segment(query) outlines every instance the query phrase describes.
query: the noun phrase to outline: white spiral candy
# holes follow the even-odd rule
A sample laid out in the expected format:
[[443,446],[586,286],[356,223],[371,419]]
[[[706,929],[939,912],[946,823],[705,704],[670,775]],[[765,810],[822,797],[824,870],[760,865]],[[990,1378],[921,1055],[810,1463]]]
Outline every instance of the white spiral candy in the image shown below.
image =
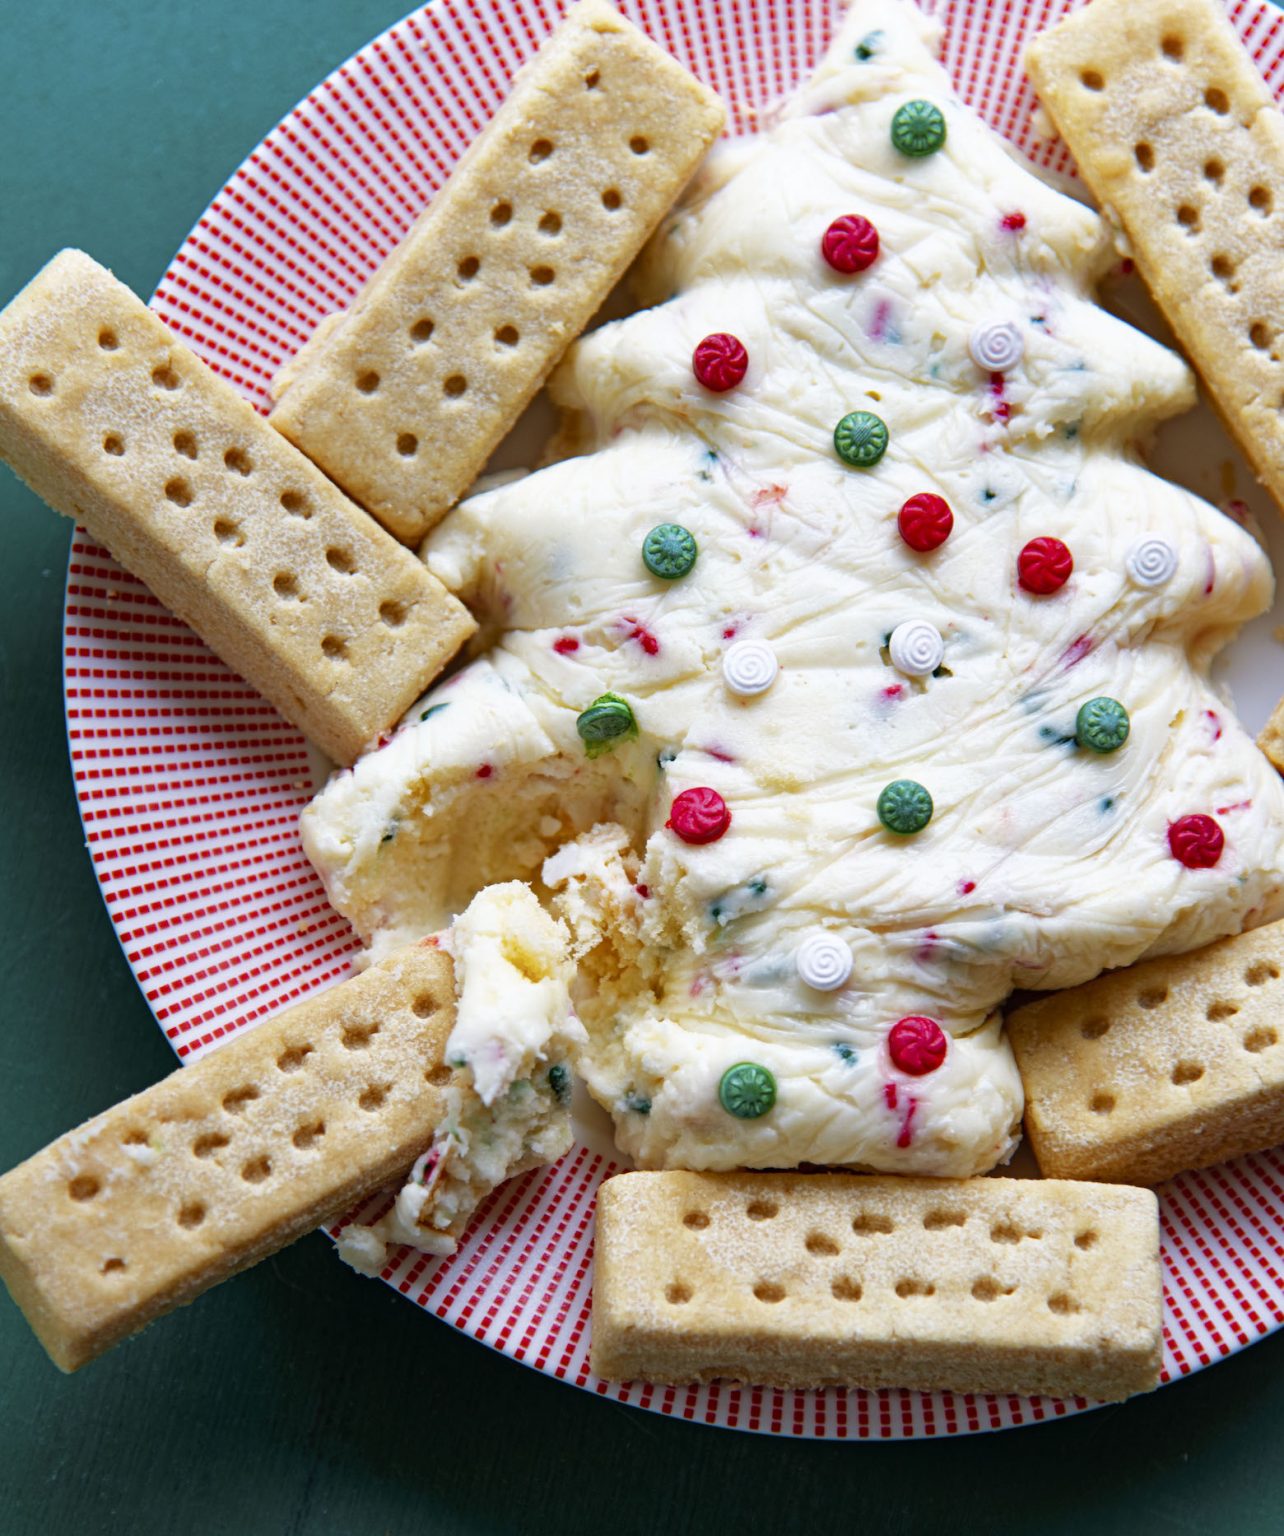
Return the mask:
[[815,932],[800,944],[794,957],[798,975],[804,984],[819,991],[833,991],[843,986],[851,974],[853,963],[851,952],[847,944],[827,932]]
[[1178,555],[1172,544],[1159,536],[1146,536],[1133,543],[1126,557],[1126,568],[1128,576],[1133,583],[1144,588],[1155,588],[1165,584],[1175,575],[1178,565]]
[[1024,353],[1024,342],[1020,329],[1012,321],[988,321],[975,326],[969,340],[969,352],[977,366],[987,372],[1006,372],[1020,364]]
[[724,655],[722,664],[724,681],[731,692],[744,697],[756,696],[768,690],[778,675],[779,664],[772,648],[763,641],[745,640],[733,644]]
[[932,674],[942,664],[945,648],[942,636],[931,622],[916,619],[903,622],[894,629],[889,639],[889,654],[892,665],[899,671],[909,676],[920,677]]

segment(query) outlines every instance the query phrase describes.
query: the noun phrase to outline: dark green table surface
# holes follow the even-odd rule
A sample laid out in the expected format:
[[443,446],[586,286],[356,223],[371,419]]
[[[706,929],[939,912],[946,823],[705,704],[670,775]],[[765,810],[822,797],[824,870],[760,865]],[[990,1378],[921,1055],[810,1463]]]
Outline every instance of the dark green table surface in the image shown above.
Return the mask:
[[[1284,1530],[1284,1336],[1152,1397],[1059,1424],[937,1444],[845,1446],[790,1443],[682,1424],[592,1398],[503,1359],[345,1269],[314,1235],[70,1379],[47,1362],[16,1310],[0,1295],[0,1536],[73,1532],[545,1532],[830,1531],[1261,1532]],[[61,0],[0,0],[0,303],[61,245],[80,244],[146,295],[215,190],[256,142],[317,79],[399,15],[399,0]],[[0,874],[6,942],[0,950],[0,1167],[9,1167],[79,1121],[167,1073],[174,1063],[120,954],[83,846],[68,767],[60,683],[61,608],[69,529],[0,467],[0,697],[0,800],[6,831]]]

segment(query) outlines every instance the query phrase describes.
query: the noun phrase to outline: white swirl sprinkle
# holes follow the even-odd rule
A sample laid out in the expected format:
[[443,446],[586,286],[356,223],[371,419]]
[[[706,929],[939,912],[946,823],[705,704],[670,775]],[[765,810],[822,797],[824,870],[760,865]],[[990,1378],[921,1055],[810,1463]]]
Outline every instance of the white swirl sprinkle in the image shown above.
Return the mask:
[[834,991],[843,986],[851,974],[853,963],[851,952],[847,944],[827,932],[815,932],[800,944],[794,957],[799,978],[809,987],[823,991]]
[[1126,568],[1128,576],[1133,583],[1144,588],[1154,588],[1166,584],[1176,572],[1178,565],[1178,554],[1172,544],[1159,536],[1148,536],[1138,540],[1129,549],[1126,559]]
[[728,688],[735,694],[746,697],[758,695],[770,688],[778,675],[779,664],[772,648],[763,641],[745,640],[733,644],[724,655],[722,665],[724,680]]
[[969,352],[977,366],[987,372],[1006,372],[1019,365],[1024,353],[1024,342],[1020,329],[1012,321],[988,321],[975,326],[969,340]]
[[942,663],[945,651],[944,642],[938,630],[929,621],[913,619],[903,622],[894,629],[889,639],[889,654],[892,665],[899,671],[909,676],[920,677],[932,674]]

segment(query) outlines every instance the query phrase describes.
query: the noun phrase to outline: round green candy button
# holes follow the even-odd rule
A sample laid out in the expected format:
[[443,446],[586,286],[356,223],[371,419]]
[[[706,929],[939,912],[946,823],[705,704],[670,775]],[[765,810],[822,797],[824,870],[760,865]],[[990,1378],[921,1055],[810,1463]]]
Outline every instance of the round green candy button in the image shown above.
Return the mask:
[[931,820],[934,808],[931,796],[925,787],[915,781],[902,779],[888,784],[880,793],[877,803],[877,812],[880,822],[890,831],[905,835],[920,832]]
[[728,1068],[721,1078],[719,1086],[719,1099],[723,1108],[734,1117],[745,1119],[756,1119],[768,1113],[776,1102],[776,1084],[772,1072],[754,1063],[743,1062]]
[[1102,696],[1090,700],[1080,707],[1076,720],[1076,740],[1078,745],[1102,754],[1111,753],[1122,747],[1130,734],[1130,719],[1124,706],[1110,697]]
[[841,418],[834,431],[833,438],[835,449],[841,459],[852,467],[869,468],[876,464],[886,451],[889,440],[888,429],[883,420],[873,413],[864,410],[851,412]]
[[611,749],[618,741],[637,738],[638,728],[631,708],[626,700],[613,693],[607,693],[600,696],[586,709],[578,715],[576,722],[577,731],[585,745],[587,756],[594,758]]
[[895,149],[906,156],[917,158],[927,156],[940,150],[946,141],[946,123],[941,110],[931,102],[919,99],[905,103],[895,112],[891,126],[891,141]]
[[654,527],[647,535],[642,546],[643,563],[653,575],[665,580],[674,580],[686,575],[694,567],[698,552],[696,540],[689,530],[678,524],[666,523]]

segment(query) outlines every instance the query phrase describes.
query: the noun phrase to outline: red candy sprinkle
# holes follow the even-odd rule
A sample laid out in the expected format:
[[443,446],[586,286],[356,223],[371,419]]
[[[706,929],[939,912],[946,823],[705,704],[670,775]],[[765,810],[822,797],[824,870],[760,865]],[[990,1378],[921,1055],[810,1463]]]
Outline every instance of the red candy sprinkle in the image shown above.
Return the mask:
[[645,653],[652,656],[658,654],[661,648],[659,640],[643,626],[637,624],[627,637],[631,640],[637,640]]
[[731,815],[722,796],[710,787],[697,787],[682,792],[673,801],[669,820],[665,824],[684,841],[691,844],[707,844],[719,840],[730,827]]
[[696,378],[706,388],[714,392],[725,392],[740,384],[745,376],[748,365],[748,353],[743,343],[736,337],[727,333],[713,333],[703,338],[694,349],[692,366]]
[[1020,552],[1017,563],[1019,584],[1024,590],[1037,595],[1048,595],[1060,589],[1068,579],[1073,569],[1073,560],[1070,550],[1062,541],[1052,537],[1039,537],[1028,542]]
[[846,275],[866,270],[878,257],[880,245],[877,229],[870,221],[860,215],[845,215],[834,220],[825,231],[821,243],[821,251],[824,259],[831,268]]
[[1217,864],[1224,847],[1224,835],[1217,821],[1207,815],[1197,813],[1184,816],[1169,825],[1168,840],[1171,853],[1186,868],[1209,868]]
[[946,1036],[935,1020],[925,1016],[906,1016],[893,1025],[888,1037],[889,1053],[894,1066],[911,1076],[923,1076],[939,1068],[947,1055],[948,1043]]
[[936,549],[948,538],[953,526],[953,514],[948,504],[941,496],[931,493],[920,493],[908,498],[898,513],[898,529],[903,540],[915,551],[925,553]]

